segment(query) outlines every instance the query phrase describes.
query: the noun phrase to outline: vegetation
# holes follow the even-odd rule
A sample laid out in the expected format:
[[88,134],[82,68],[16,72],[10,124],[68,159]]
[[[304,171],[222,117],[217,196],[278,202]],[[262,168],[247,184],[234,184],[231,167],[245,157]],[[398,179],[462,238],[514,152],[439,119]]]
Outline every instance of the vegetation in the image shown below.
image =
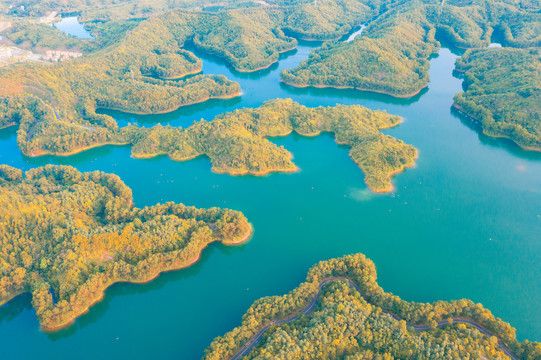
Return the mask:
[[464,72],[466,91],[458,94],[454,98],[455,106],[462,110],[480,122],[484,133],[490,136],[509,138],[522,147],[526,149],[541,151],[541,68],[540,53],[538,48],[527,49],[491,48],[487,49],[468,50],[462,57],[457,60],[456,66],[457,70]]
[[281,73],[282,81],[293,86],[305,86],[351,88],[371,91],[382,92],[399,97],[408,97],[420,91],[428,83],[429,56],[437,52],[438,44],[434,39],[435,31],[430,26],[420,7],[410,9],[406,7],[406,11],[399,9],[389,12],[382,16],[365,30],[369,35],[358,37],[350,42],[326,43],[319,49],[312,52],[307,60],[302,61],[297,68],[285,70]]
[[[27,17],[34,17],[43,16],[49,11],[56,11],[66,14],[79,14],[86,20],[98,20],[105,21],[125,19],[150,17],[153,14],[173,9],[180,8],[199,10],[208,7],[228,8],[238,6],[239,3],[247,5],[255,3],[249,0],[245,1],[233,0],[228,1],[220,0],[106,0],[73,0],[60,2],[53,0],[0,0],[0,8],[12,16]],[[24,11],[20,9],[21,5],[25,6]],[[7,8],[11,5],[15,5],[10,9]]]
[[203,119],[186,129],[157,125],[149,129],[130,126],[115,129],[116,124],[107,124],[108,118],[94,114],[95,120],[92,125],[77,125],[54,119],[54,111],[35,98],[24,99],[4,101],[5,117],[0,117],[0,124],[19,123],[18,138],[19,145],[25,155],[32,156],[47,154],[67,155],[93,147],[108,144],[133,144],[133,157],[144,158],[167,154],[173,160],[182,161],[205,155],[209,157],[213,165],[213,170],[220,173],[260,175],[278,171],[292,171],[296,169],[287,150],[268,141],[266,137],[285,136],[293,131],[305,136],[315,136],[323,132],[334,132],[337,143],[351,147],[350,156],[366,175],[365,180],[369,187],[376,191],[390,191],[392,187],[389,177],[412,165],[417,155],[415,148],[387,135],[382,134],[379,130],[395,126],[400,122],[400,118],[380,111],[373,111],[360,106],[345,106],[308,108],[289,100],[273,100],[256,109],[243,109],[219,116],[209,123]]
[[[23,64],[6,69],[0,73],[0,97],[36,97],[57,110],[57,116],[69,123],[86,125],[96,120],[95,112],[97,108],[112,108],[128,112],[149,114],[171,111],[181,106],[205,101],[212,98],[226,98],[240,95],[240,86],[222,76],[201,75],[180,81],[170,81],[166,79],[179,77],[200,71],[202,64],[193,54],[180,48],[173,38],[167,38],[164,34],[156,33],[154,43],[148,33],[131,32],[132,35],[120,42],[84,58],[55,65],[41,64]],[[101,116],[99,121],[105,121],[110,125],[114,124],[113,118]]]
[[167,154],[174,160],[186,160],[202,155],[208,156],[213,164],[213,170],[220,173],[239,174],[264,174],[277,171],[293,171],[297,168],[291,161],[291,155],[284,149],[273,144],[264,138],[289,135],[292,131],[305,136],[315,136],[323,132],[334,132],[337,143],[351,147],[350,155],[355,162],[365,173],[365,180],[369,187],[375,191],[388,191],[392,189],[390,176],[413,164],[417,154],[415,148],[387,135],[383,135],[379,130],[395,126],[400,122],[400,118],[380,111],[373,111],[360,106],[345,106],[309,108],[300,105],[290,100],[276,100],[266,102],[261,108],[238,110],[218,117],[211,122],[200,121],[183,131],[177,128],[156,126],[135,141],[133,152],[134,157],[144,157]]
[[[515,331],[510,325],[495,317],[480,304],[474,304],[471,300],[441,301],[433,303],[419,303],[407,302],[383,290],[376,282],[376,270],[374,264],[362,254],[358,254],[321,262],[310,269],[306,281],[288,294],[260,299],[251,306],[243,317],[241,326],[214,340],[205,353],[204,360],[228,359],[253,337],[264,324],[300,313],[317,296],[319,286],[325,278],[344,277],[351,279],[360,289],[361,293],[344,281],[334,281],[324,287],[313,312],[286,324],[271,326],[264,334],[262,340],[245,358],[252,359],[378,359],[510,359],[498,348],[498,338],[510,347],[514,353],[522,359],[539,359],[541,355],[541,344],[527,341],[521,343],[516,340]],[[464,324],[455,324],[451,321],[440,329],[436,329],[436,322],[452,318],[464,318],[473,320],[489,330],[493,336],[482,335],[477,329]],[[412,324],[429,324],[433,329],[425,332],[416,332],[406,326],[406,322]],[[391,316],[389,312],[397,315],[402,321]]]
[[[239,71],[253,71],[267,67],[277,61],[279,53],[296,48],[296,39],[284,35],[285,22],[298,33],[305,25],[290,11],[291,6],[308,6],[304,2],[288,6],[262,6],[234,8],[216,13],[176,10],[153,16],[143,21],[114,21],[102,23],[94,22],[88,27],[98,39],[85,42],[67,37],[52,29],[41,32],[42,25],[31,25],[17,26],[8,35],[15,43],[55,48],[80,46],[86,50],[100,49],[80,59],[51,66],[44,64],[24,64],[0,71],[0,98],[34,96],[57,111],[54,117],[64,120],[63,128],[70,125],[83,126],[106,125],[114,130],[114,120],[106,116],[96,116],[95,111],[99,108],[106,108],[141,114],[161,113],[174,110],[181,106],[218,98],[229,98],[240,94],[240,86],[221,76],[203,75],[180,81],[170,81],[202,71],[202,61],[183,47],[189,42],[201,50],[222,57]],[[326,11],[326,18],[318,17],[321,21],[321,28],[316,26],[308,33],[317,38],[340,35],[366,17],[364,5],[353,12],[354,0],[321,0],[317,11]],[[333,27],[328,24],[338,20],[337,26]]]
[[307,40],[333,40],[338,39],[349,31],[355,26],[367,21],[382,11],[382,4],[387,1],[372,0],[319,0],[317,1],[291,1],[287,2],[290,6],[285,8],[285,17],[283,28],[285,32],[296,38]]
[[44,329],[53,329],[67,325],[103,297],[105,289],[116,282],[149,282],[161,272],[185,267],[197,261],[202,250],[210,243],[217,241],[227,244],[243,241],[252,231],[245,217],[239,212],[214,208],[206,210],[170,203],[140,209],[133,206],[131,190],[116,176],[99,172],[82,173],[71,167],[49,165],[26,172],[4,165],[0,166],[0,306],[22,293],[32,292],[32,304]]
[[503,45],[520,47],[537,46],[541,43],[541,15],[534,6],[511,5],[503,1],[473,1],[469,2],[455,1],[438,2],[417,0],[388,5],[390,9],[382,14],[365,29],[362,36],[345,43],[329,43],[312,52],[308,60],[304,61],[296,68],[283,71],[281,75],[284,82],[293,86],[342,87],[386,93],[398,97],[409,97],[419,92],[429,82],[428,69],[430,56],[436,53],[439,43],[434,39],[437,31],[454,45],[460,47],[476,47],[488,45],[494,31],[503,34]]
[[68,36],[59,30],[48,25],[27,23],[22,22],[15,25],[2,35],[5,35],[19,47],[26,49],[33,49],[38,51],[48,49],[57,49],[78,50],[88,52],[94,50],[94,47],[92,43]]

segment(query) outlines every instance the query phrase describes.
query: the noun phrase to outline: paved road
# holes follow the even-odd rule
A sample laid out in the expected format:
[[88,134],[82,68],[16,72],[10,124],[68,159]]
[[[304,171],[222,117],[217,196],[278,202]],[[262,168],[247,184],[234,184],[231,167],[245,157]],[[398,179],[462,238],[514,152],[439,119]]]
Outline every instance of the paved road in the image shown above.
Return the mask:
[[[334,281],[341,280],[346,281],[362,295],[362,293],[360,289],[351,279],[343,277],[332,277],[326,278],[319,285],[317,294],[307,306],[299,313],[291,316],[284,319],[271,321],[263,326],[230,360],[237,360],[248,354],[260,341],[263,335],[271,326],[289,323],[298,319],[303,315],[309,315],[314,311],[317,301],[321,295],[323,287],[327,284]],[[493,336],[485,327],[471,320],[463,318],[452,318],[453,323],[460,323],[467,324],[474,327],[483,334],[489,336]],[[512,360],[520,360],[505,345],[498,337],[499,348]],[[418,332],[427,331],[431,329],[430,325],[415,325],[407,324],[407,326]],[[395,314],[384,309],[383,312],[391,316],[398,321],[403,320]],[[448,324],[447,320],[438,321],[438,327],[440,327]]]

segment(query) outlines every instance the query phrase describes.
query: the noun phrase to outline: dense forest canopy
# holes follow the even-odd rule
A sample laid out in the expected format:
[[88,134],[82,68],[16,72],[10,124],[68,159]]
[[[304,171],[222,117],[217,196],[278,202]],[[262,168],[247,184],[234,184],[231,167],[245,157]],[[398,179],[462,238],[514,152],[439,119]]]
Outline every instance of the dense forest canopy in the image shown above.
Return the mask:
[[541,151],[541,56],[539,48],[525,49],[497,48],[469,50],[461,58],[457,59],[456,68],[464,73],[466,91],[456,95],[454,100],[457,107],[480,122],[484,133],[490,136],[503,137],[509,138],[525,149]]
[[200,209],[173,203],[160,204],[140,209],[133,206],[132,192],[117,176],[100,172],[82,173],[71,167],[50,165],[25,172],[5,165],[0,166],[0,306],[26,291],[32,293],[32,303],[42,327],[51,329],[69,324],[103,296],[106,288],[118,281],[139,282],[149,281],[161,272],[188,266],[197,260],[202,250],[210,243],[217,241],[230,244],[245,240],[251,231],[251,226],[240,212],[218,208]]
[[[295,86],[345,87],[386,93],[397,97],[408,97],[417,93],[428,84],[429,58],[438,51],[439,43],[435,38],[437,32],[459,47],[487,46],[494,31],[502,36],[503,45],[517,47],[539,46],[541,39],[541,13],[533,2],[488,1],[378,0],[345,0],[285,1],[204,3],[213,6],[203,9],[188,1],[156,3],[160,9],[151,9],[147,19],[105,21],[95,21],[88,25],[97,38],[91,43],[68,38],[62,39],[51,29],[42,32],[39,25],[16,26],[6,34],[17,43],[34,47],[40,42],[45,46],[79,47],[89,54],[81,59],[53,66],[37,64],[15,66],[0,72],[0,98],[30,96],[41,99],[44,116],[49,121],[41,121],[38,116],[33,127],[19,130],[28,134],[32,129],[54,125],[53,133],[68,135],[81,126],[93,129],[103,126],[112,131],[117,131],[113,118],[95,113],[97,108],[106,108],[141,114],[168,112],[182,106],[212,99],[238,96],[241,91],[239,85],[221,76],[203,75],[177,81],[170,80],[201,72],[202,61],[184,47],[188,44],[222,58],[239,71],[254,71],[264,68],[277,61],[280,53],[296,48],[297,39],[326,40],[339,38],[360,23],[373,19],[363,33],[351,42],[327,42],[296,68],[282,72],[282,81]],[[527,131],[537,126],[536,118],[529,117],[521,122],[528,122]],[[73,2],[74,9],[92,4]],[[521,90],[508,86],[505,90],[517,94]],[[105,4],[122,7],[125,2],[119,1]],[[3,123],[18,123],[11,118]],[[29,0],[29,8],[38,5]],[[536,101],[530,97],[525,103]],[[480,100],[470,98],[471,103]]]
[[[52,11],[56,11],[63,14],[77,14],[87,21],[99,20],[104,21],[135,18],[147,18],[157,13],[175,9],[186,9],[200,11],[216,12],[233,9],[244,8],[265,8],[269,7],[280,8],[292,8],[297,7],[298,13],[302,12],[307,16],[313,15],[313,9],[317,7],[317,3],[312,0],[268,0],[264,1],[256,0],[134,0],[71,0],[67,1],[45,0],[0,0],[0,10],[14,17],[36,17],[43,16]],[[353,10],[361,2],[338,0],[343,4],[349,4],[342,15],[348,16],[347,11]],[[326,7],[327,12],[333,9]],[[320,0],[324,3],[329,3],[325,0]],[[20,8],[24,5],[24,10]]]
[[350,156],[365,174],[365,181],[369,187],[375,191],[390,191],[392,187],[390,180],[391,175],[403,171],[404,167],[412,166],[417,155],[416,148],[388,135],[382,134],[379,130],[395,126],[401,121],[399,117],[390,115],[385,112],[375,111],[356,105],[328,107],[308,108],[288,99],[269,101],[259,108],[238,110],[218,117],[211,122],[202,121],[194,124],[184,131],[174,128],[157,126],[153,128],[134,144],[133,153],[135,157],[144,157],[167,154],[174,160],[183,160],[193,158],[204,154],[209,157],[216,172],[233,174],[262,174],[278,171],[294,171],[297,167],[292,163],[290,153],[282,147],[278,147],[265,138],[287,135],[294,131],[303,136],[315,136],[323,132],[333,132],[337,143],[346,145],[351,148]]
[[375,191],[388,191],[392,189],[390,178],[393,174],[401,172],[405,167],[412,166],[417,155],[416,148],[379,131],[399,124],[400,118],[381,111],[373,111],[357,105],[347,106],[308,108],[290,100],[273,100],[256,109],[243,109],[217,116],[212,122],[202,120],[185,129],[158,125],[151,128],[141,128],[134,125],[121,128],[103,125],[98,122],[87,125],[71,124],[55,119],[53,111],[35,98],[11,98],[0,102],[0,125],[19,123],[18,140],[19,146],[25,155],[32,156],[47,154],[67,155],[92,147],[109,144],[133,144],[132,153],[134,157],[145,158],[161,155],[167,155],[174,160],[182,161],[205,155],[209,157],[215,171],[220,173],[261,175],[271,172],[295,171],[296,167],[291,160],[291,155],[286,149],[277,146],[265,138],[289,135],[292,131],[305,136],[314,136],[324,132],[334,132],[337,143],[351,147],[350,155],[357,165],[364,171],[366,183]]
[[[223,336],[216,338],[206,351],[204,360],[218,360],[230,358],[240,350],[258,331],[264,324],[289,317],[304,310],[318,294],[319,286],[324,279],[336,277],[351,279],[358,289],[352,287],[344,280],[334,281],[324,286],[312,313],[282,325],[272,325],[264,334],[261,341],[244,359],[345,359],[349,360],[436,359],[511,359],[499,347],[498,339],[508,346],[519,359],[530,360],[541,358],[541,343],[526,341],[520,342],[516,341],[515,330],[507,323],[494,317],[489,310],[469,300],[443,301],[432,303],[417,303],[405,301],[390,293],[386,293],[378,284],[374,263],[361,254],[320,262],[309,271],[306,281],[287,295],[263,298],[255,302],[243,316],[241,325]],[[437,321],[455,318],[468,319],[481,325],[493,335],[486,336],[472,326],[448,320],[448,324],[437,328]],[[409,328],[407,324],[429,324],[429,330],[417,332]]]
[[421,8],[404,5],[381,16],[366,29],[367,34],[350,42],[327,43],[311,53],[308,59],[301,62],[297,68],[284,70],[281,75],[283,82],[295,86],[342,87],[381,92],[400,97],[409,97],[421,90],[428,83],[429,56],[438,51],[438,44],[434,38],[435,34]]
[[[121,129],[113,118],[96,112],[99,107],[141,114],[161,113],[206,100],[240,96],[240,85],[222,76],[201,74],[203,64],[186,45],[222,58],[238,71],[251,72],[266,68],[279,60],[279,54],[296,48],[298,40],[327,41],[296,68],[284,70],[280,78],[291,86],[341,87],[385,93],[397,97],[410,97],[429,84],[429,60],[440,48],[436,33],[460,48],[470,48],[455,64],[465,77],[465,91],[455,95],[456,106],[479,121],[487,135],[508,137],[526,149],[541,150],[541,66],[539,48],[541,41],[541,13],[538,0],[268,0],[264,1],[174,0],[0,0],[0,12],[15,24],[3,33],[16,46],[31,50],[61,49],[80,50],[86,54],[81,58],[56,64],[35,63],[20,64],[0,69],[0,128],[18,125],[17,142],[25,156],[68,155],[91,147],[109,144],[131,144],[133,157],[142,158],[163,155],[181,161],[207,155],[215,172],[234,174],[257,174],[297,170],[288,151],[267,139],[295,132],[306,137],[332,131],[337,143],[349,146],[351,159],[364,171],[366,184],[374,191],[391,191],[391,176],[414,164],[417,149],[379,131],[399,124],[399,117],[357,106],[307,108],[290,100],[272,100],[255,109],[242,109],[195,123],[186,129],[158,125],[148,129],[130,125]],[[70,167],[49,166],[25,172],[0,164],[0,305],[23,293],[31,293],[40,324],[49,329],[67,325],[100,299],[106,288],[117,281],[144,282],[161,272],[186,266],[196,261],[203,248],[212,242],[232,243],[245,239],[252,229],[243,214],[231,210],[199,209],[171,203],[138,209],[133,206],[131,191],[117,176],[96,172],[83,174]],[[383,291],[376,282],[375,266],[361,254],[319,263],[310,272],[306,281],[288,295],[258,300],[244,316],[242,325],[211,343],[205,359],[229,358],[265,323],[300,311],[315,295],[322,279],[332,276],[349,277],[362,289],[362,294],[340,280],[325,287],[314,313],[288,324],[272,327],[247,358],[394,359],[507,358],[498,345],[499,338],[521,359],[541,359],[541,344],[516,340],[514,329],[478,304],[465,300],[428,304],[410,303]],[[36,22],[49,11],[80,15],[96,39],[85,41],[65,36],[58,30]],[[491,331],[491,338],[464,324],[451,324],[436,329],[436,322],[454,317],[472,319]],[[362,34],[350,42],[335,41],[356,26],[371,21]],[[405,322],[431,325],[432,331],[417,333],[408,329]],[[485,49],[495,34],[505,48]],[[405,321],[398,321],[381,310],[393,312]]]
[[20,22],[13,24],[10,28],[3,32],[3,35],[10,39],[16,45],[21,48],[32,50],[38,53],[42,53],[48,49],[77,50],[88,52],[93,51],[96,47],[93,42],[83,40],[73,37],[68,36],[56,28],[43,24]]
[[350,42],[329,43],[311,53],[309,59],[303,62],[296,68],[282,71],[282,81],[294,86],[317,86],[346,87],[386,93],[394,96],[407,97],[420,91],[429,81],[428,72],[430,56],[437,52],[439,44],[435,39],[436,31],[456,46],[465,48],[487,46],[494,31],[503,34],[503,45],[518,47],[540,46],[541,42],[541,13],[532,5],[511,4],[503,1],[451,1],[439,2],[414,0],[393,4],[389,10],[370,23],[361,36]]
[[[296,48],[297,41],[284,33],[285,27],[299,35],[305,30],[305,36],[326,39],[342,35],[375,10],[355,0],[321,0],[317,6],[299,2],[289,6],[264,6],[238,8],[215,12],[172,10],[140,22],[115,21],[91,24],[90,28],[96,36],[94,44],[60,37],[57,30],[50,29],[40,35],[40,25],[17,25],[6,34],[16,43],[36,46],[39,39],[43,39],[46,46],[74,47],[77,43],[91,53],[83,58],[55,65],[34,63],[15,66],[0,71],[0,98],[14,97],[21,98],[31,96],[40,99],[48,109],[46,116],[76,126],[90,126],[97,123],[115,130],[114,120],[107,116],[95,114],[96,108],[106,108],[141,114],[169,112],[182,106],[217,98],[227,98],[240,95],[240,86],[222,76],[202,75],[178,81],[170,80],[201,72],[202,61],[184,47],[188,42],[204,51],[222,57],[239,71],[252,71],[266,67],[278,60],[279,53]],[[321,15],[325,10],[325,17],[317,16],[313,28],[307,28],[292,8]],[[71,131],[70,126],[64,126],[65,130]],[[44,121],[37,126],[48,125]]]

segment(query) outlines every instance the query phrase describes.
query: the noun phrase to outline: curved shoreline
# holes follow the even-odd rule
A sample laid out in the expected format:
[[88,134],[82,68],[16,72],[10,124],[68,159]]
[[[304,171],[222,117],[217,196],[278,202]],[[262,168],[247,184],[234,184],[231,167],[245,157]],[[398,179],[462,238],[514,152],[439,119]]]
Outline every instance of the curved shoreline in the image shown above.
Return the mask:
[[202,72],[202,65],[200,68],[192,70],[182,74],[183,75],[179,75],[168,77],[159,77],[159,79],[164,80],[179,80],[187,76],[194,75],[198,74]]
[[66,157],[78,154],[82,152],[96,148],[102,147],[110,145],[113,146],[122,146],[129,145],[131,142],[112,142],[108,143],[99,143],[91,145],[78,148],[66,153],[53,152],[46,150],[40,150],[39,152],[30,154],[24,154],[24,156],[30,157],[51,156]]
[[342,90],[354,90],[362,92],[383,94],[384,95],[390,96],[394,98],[398,98],[403,99],[410,98],[414,96],[419,94],[422,90],[428,87],[428,83],[418,90],[414,91],[414,92],[402,95],[397,95],[387,92],[380,90],[367,89],[350,86],[323,85],[320,84],[318,85],[302,84],[294,83],[281,79],[280,78],[280,82],[293,87],[298,88],[309,88],[324,89],[328,88]]
[[293,169],[272,169],[261,171],[253,172],[255,171],[246,170],[244,169],[240,170],[228,171],[226,170],[222,171],[214,169],[211,169],[212,172],[218,174],[227,174],[233,176],[243,176],[247,175],[258,176],[263,176],[268,175],[274,173],[294,173],[299,171],[299,168],[295,165]]
[[89,312],[90,308],[100,302],[105,298],[105,293],[108,288],[117,283],[145,284],[151,282],[164,273],[184,269],[193,265],[199,261],[204,250],[212,243],[219,242],[226,246],[232,246],[239,245],[249,240],[253,234],[253,227],[251,223],[250,224],[249,230],[243,237],[238,240],[232,241],[227,241],[215,240],[208,243],[196,250],[198,251],[197,255],[186,260],[177,260],[176,263],[174,258],[176,254],[172,254],[171,259],[172,265],[150,272],[140,279],[113,279],[104,284],[105,286],[99,295],[90,300],[73,318],[54,326],[40,325],[43,332],[50,333],[58,331],[73,324],[77,318]]
[[122,112],[127,114],[142,115],[158,115],[170,113],[175,111],[183,107],[188,106],[199,104],[211,100],[226,100],[234,98],[242,95],[242,90],[229,95],[215,96],[210,96],[182,104],[182,105],[177,106],[167,109],[154,112],[150,111],[151,112],[133,111],[121,108],[99,106],[95,109],[109,110]]
[[231,246],[240,245],[245,243],[252,238],[254,232],[253,227],[253,226],[250,222],[249,224],[249,231],[243,237],[238,240],[232,241],[222,241],[220,242],[224,245]]
[[[252,73],[270,68],[273,65],[279,62],[280,60],[279,58],[266,65],[261,66],[252,70],[242,69],[238,68],[234,65],[232,64],[224,58],[217,56],[219,55],[212,54],[210,55],[216,56],[222,59],[232,66],[232,68],[236,71],[243,74]],[[286,53],[297,49],[298,43],[293,47],[288,49],[277,51],[278,55]]]
[[[329,277],[321,280],[317,293],[307,306],[298,312],[279,320],[274,320],[264,324],[260,328],[237,352],[228,360],[237,360],[246,355],[260,342],[263,335],[271,326],[285,324],[289,323],[298,319],[303,315],[310,315],[315,309],[317,301],[321,296],[323,287],[330,282],[344,280],[359,293],[362,298],[369,304],[371,303],[363,296],[360,288],[350,278],[344,277]],[[500,338],[494,335],[483,326],[475,321],[464,318],[449,318],[438,322],[437,327],[441,327],[445,325],[449,325],[449,319],[454,323],[459,323],[471,325],[483,334],[489,336],[494,336],[498,339],[498,345],[501,351],[513,360],[520,360],[509,349]],[[417,332],[421,332],[431,330],[431,325],[416,325],[407,323],[407,326]],[[384,313],[389,315],[399,321],[403,320],[395,314],[379,307]]]
[[473,120],[480,126],[482,134],[497,139],[505,139],[510,141],[514,144],[520,148],[525,151],[541,152],[541,148],[524,146],[518,143],[510,137],[502,134],[492,133],[487,130],[482,126],[482,122],[473,116],[468,113],[464,108],[455,102],[454,101],[452,106],[464,115]]
[[378,193],[385,193],[393,191],[395,189],[394,186],[391,181],[393,176],[394,176],[401,173],[406,169],[415,166],[415,160],[417,160],[419,155],[417,148],[415,148],[415,157],[409,162],[405,164],[399,169],[395,171],[388,174],[387,178],[391,184],[390,188],[383,189],[381,190],[377,190],[373,188],[368,184],[367,185],[373,192]]
[[[275,168],[259,171],[252,171],[248,169],[216,169],[211,160],[211,172],[218,174],[226,174],[232,176],[244,176],[248,175],[257,176],[264,176],[276,173],[295,173],[301,171],[297,165],[293,164],[293,168]],[[122,146],[131,145],[130,141],[123,143],[101,143],[79,148],[67,153],[56,153],[48,151],[41,151],[37,153],[23,155],[31,157],[47,156],[48,155],[52,156],[67,157],[92,149],[110,145],[113,146]],[[403,165],[398,169],[387,174],[386,178],[392,185],[381,189],[376,189],[368,184],[365,177],[364,182],[370,190],[376,193],[384,193],[391,192],[394,188],[391,182],[392,177],[403,172],[406,168],[413,167],[418,156],[418,151],[415,147],[415,157],[409,162]],[[158,153],[138,154],[131,154],[132,158],[140,160],[146,160],[161,156],[166,156],[172,161],[182,162],[192,160],[201,156],[209,156],[205,154],[199,154],[194,156],[183,158],[174,158],[169,152],[156,152]],[[321,132],[314,134],[303,134],[295,131],[298,135],[305,137],[316,137],[321,135]],[[349,154],[349,156],[360,169],[366,174],[362,168],[354,160]],[[289,136],[293,131],[292,131],[284,136]],[[291,155],[289,160],[294,159]],[[337,143],[339,146],[344,144]],[[390,128],[397,125],[391,125]]]
[[17,123],[10,123],[2,126],[0,126],[0,130],[6,129],[17,125]]

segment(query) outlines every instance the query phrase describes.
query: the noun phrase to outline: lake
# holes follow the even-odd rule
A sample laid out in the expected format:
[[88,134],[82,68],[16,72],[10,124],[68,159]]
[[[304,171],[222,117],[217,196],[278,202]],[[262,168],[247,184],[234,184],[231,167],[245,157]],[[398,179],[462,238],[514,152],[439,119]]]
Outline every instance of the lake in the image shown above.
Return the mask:
[[64,18],[60,21],[54,24],[54,26],[63,32],[69,35],[82,39],[93,39],[93,36],[85,29],[81,23],[79,23],[78,18],[74,16],[75,17],[68,17]]
[[278,82],[280,70],[296,66],[318,43],[301,43],[297,50],[282,55],[279,63],[255,74],[236,73],[221,60],[196,52],[204,61],[204,73],[225,75],[241,84],[243,95],[235,99],[213,101],[180,109],[170,114],[139,116],[107,111],[123,125],[133,121],[148,127],[158,123],[184,127],[201,118],[210,120],[217,114],[244,107],[255,107],[272,98],[291,98],[306,106],[357,104],[403,116],[403,124],[384,132],[415,146],[419,151],[417,165],[394,177],[395,190],[388,194],[373,194],[364,183],[362,171],[348,158],[348,149],[335,143],[330,134],[308,139],[295,135],[272,139],[293,153],[300,172],[259,177],[219,175],[211,172],[209,159],[203,158],[176,163],[165,157],[139,161],[130,157],[130,148],[110,146],[91,150],[71,157],[24,158],[16,147],[15,128],[0,130],[0,162],[26,169],[50,163],[72,165],[82,171],[101,170],[119,175],[132,190],[138,207],[172,200],[200,207],[221,206],[242,211],[254,225],[255,234],[247,244],[238,247],[212,246],[204,252],[201,261],[191,268],[164,274],[148,285],[117,284],[107,290],[105,300],[94,306],[70,328],[51,334],[41,332],[27,294],[0,308],[0,342],[4,358],[73,359],[122,358],[199,359],[213,338],[238,326],[246,309],[259,297],[286,293],[303,281],[310,266],[321,260],[362,252],[375,262],[381,287],[407,300],[423,302],[468,298],[480,303],[516,328],[519,338],[541,341],[541,153],[525,152],[507,140],[489,138],[480,133],[478,126],[451,108],[453,95],[461,89],[462,80],[452,75],[457,53],[444,47],[431,61],[429,88],[410,100],[348,90],[316,89],[296,89]]

